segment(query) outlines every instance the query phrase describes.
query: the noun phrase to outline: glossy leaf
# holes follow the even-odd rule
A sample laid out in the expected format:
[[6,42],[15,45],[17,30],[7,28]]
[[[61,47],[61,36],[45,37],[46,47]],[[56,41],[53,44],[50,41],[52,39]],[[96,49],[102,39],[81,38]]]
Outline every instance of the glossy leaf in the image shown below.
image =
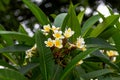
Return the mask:
[[0,69],[0,80],[27,80],[23,75],[16,71],[11,70],[7,69]]
[[104,39],[108,39],[114,35],[116,33],[117,29],[113,26],[112,27],[106,30],[100,34],[100,37]]
[[112,38],[114,41],[116,45],[115,45],[119,53],[120,51],[120,36],[117,35],[120,35],[120,31],[116,31],[116,32],[112,37]]
[[30,49],[30,47],[21,45],[15,45],[11,46],[8,46],[4,48],[0,48],[0,53],[6,53],[19,52],[24,52],[29,49]]
[[69,8],[69,11],[67,15],[64,20],[61,28],[62,28],[62,31],[64,31],[66,27],[69,27],[76,33],[70,38],[71,42],[77,41],[75,40],[80,36],[81,32],[81,28],[77,17],[74,9],[74,6],[71,4]]
[[28,35],[28,34],[22,25],[20,24],[18,31],[19,30],[18,32]]
[[47,17],[44,13],[38,6],[31,2],[29,1],[31,0],[22,0],[28,7],[38,20],[40,24],[45,25],[49,24],[49,21]]
[[14,41],[16,39],[17,40],[27,44],[33,45],[34,44],[34,40],[30,37],[29,36],[18,32],[8,31],[0,31],[0,35],[5,35],[10,36]]
[[98,77],[104,75],[108,73],[113,73],[115,71],[111,69],[102,69],[100,70],[99,70],[87,73],[84,75],[83,75],[86,80],[87,80]]
[[98,51],[95,52],[91,55],[93,55],[97,57],[102,61],[107,64],[112,68],[119,72],[120,72],[120,69],[119,68],[115,63],[111,62],[111,60],[106,56]]
[[100,33],[101,33],[108,27],[112,25],[118,20],[119,16],[120,15],[113,15],[108,17],[104,20],[105,21],[99,24],[98,25],[95,29],[91,32],[90,37],[96,37],[100,35]]
[[43,33],[39,31],[37,31],[36,34],[36,36],[35,36],[38,49],[40,59],[39,57],[39,60],[41,73],[42,73],[44,80],[50,80],[48,79],[52,78],[53,73],[54,63],[52,55],[50,48],[46,47],[44,41],[46,41],[46,38],[44,34],[43,36]]
[[10,69],[17,70],[16,68],[6,62],[2,60],[0,60],[0,66],[3,66]]
[[39,64],[31,63],[29,64],[28,64],[25,66],[19,69],[19,70],[22,74],[26,74],[29,70],[30,71],[35,68],[39,66]]
[[78,17],[79,23],[81,24],[84,16],[85,10],[84,10],[80,12],[77,17]]
[[86,39],[85,39],[87,47],[98,47],[102,49],[109,49],[116,50],[116,48],[115,47],[111,45],[107,42],[104,40],[100,38],[88,38]]
[[95,16],[90,17],[84,24],[81,30],[81,35],[84,37],[89,30],[89,29],[93,27],[93,26],[100,18],[100,16],[99,15],[95,15]]
[[57,27],[61,27],[65,18],[67,14],[68,13],[62,13],[57,16],[56,17],[54,21],[54,25]]

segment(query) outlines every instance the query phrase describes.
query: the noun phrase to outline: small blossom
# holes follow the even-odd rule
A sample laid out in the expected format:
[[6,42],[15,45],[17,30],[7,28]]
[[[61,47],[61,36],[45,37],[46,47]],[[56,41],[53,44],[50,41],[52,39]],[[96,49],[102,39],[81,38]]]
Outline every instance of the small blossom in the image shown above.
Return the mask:
[[79,65],[83,63],[83,60],[81,60],[75,65]]
[[83,38],[79,37],[78,39],[77,37],[76,47],[81,49],[85,47],[85,42]]
[[113,51],[111,50],[106,52],[109,57],[119,56],[117,55],[119,55],[117,51]]
[[59,39],[63,39],[65,37],[62,35],[62,31],[55,31],[53,35],[55,38]]
[[68,38],[71,37],[74,33],[75,32],[70,29],[72,28],[69,28],[65,30],[64,35],[67,39]]
[[62,42],[63,41],[59,39],[55,39],[54,42],[55,47],[60,48],[62,48],[63,47]]
[[51,38],[47,38],[49,39],[43,43],[45,43],[47,47],[52,47],[54,44],[52,39]]
[[49,23],[48,25],[44,25],[43,28],[43,30],[41,31],[45,32],[49,32],[50,30],[51,29]]
[[59,30],[61,28],[53,26],[52,26],[51,30],[54,32]]
[[33,55],[31,49],[30,49],[26,51],[26,55],[25,58],[31,58]]
[[31,49],[32,53],[35,53],[37,48],[36,43]]
[[116,57],[113,57],[112,60],[112,62],[115,62],[116,61]]
[[82,51],[86,51],[86,45],[83,45],[85,46],[81,48]]

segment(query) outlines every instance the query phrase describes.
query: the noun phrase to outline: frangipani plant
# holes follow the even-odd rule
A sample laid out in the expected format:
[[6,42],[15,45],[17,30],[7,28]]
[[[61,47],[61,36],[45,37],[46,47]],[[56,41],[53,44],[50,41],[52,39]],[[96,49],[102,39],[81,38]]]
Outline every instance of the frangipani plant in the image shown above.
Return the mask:
[[[28,0],[23,0],[23,1],[26,5],[32,12],[38,20],[41,26],[39,30],[36,31],[33,37],[28,36],[28,35],[22,26],[20,26],[19,31],[20,32],[6,31],[1,25],[0,28],[1,41],[0,46],[0,53],[2,54],[0,62],[0,65],[4,66],[4,69],[0,69],[0,79],[3,80],[88,80],[93,79],[104,80],[119,80],[120,78],[120,62],[119,57],[120,49],[119,44],[120,46],[120,35],[119,37],[120,32],[119,30],[120,28],[118,18],[119,20],[119,15],[114,15],[112,11],[108,6],[108,8],[111,14],[110,16],[106,17],[100,13],[91,17],[86,21],[83,24],[82,21],[84,17],[84,11],[81,11],[77,16],[75,12],[74,8],[76,7],[71,4],[69,8],[68,13],[64,13],[57,15],[53,22],[50,22],[50,21],[47,16],[43,13],[43,11],[34,4]],[[103,18],[103,22],[99,22],[99,18]]]

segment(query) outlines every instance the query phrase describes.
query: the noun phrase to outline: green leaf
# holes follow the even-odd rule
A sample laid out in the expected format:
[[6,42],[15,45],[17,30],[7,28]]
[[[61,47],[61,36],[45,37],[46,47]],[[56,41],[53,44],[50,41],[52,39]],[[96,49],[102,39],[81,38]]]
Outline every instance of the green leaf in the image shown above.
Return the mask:
[[0,69],[0,80],[27,80],[23,75],[16,71],[11,70],[7,69]]
[[5,30],[4,25],[3,27],[0,23],[0,31]]
[[3,53],[2,55],[4,56],[14,64],[18,65],[17,64],[17,63],[13,56],[9,54]]
[[15,45],[11,46],[8,46],[4,48],[0,48],[0,53],[6,53],[19,52],[23,52],[29,49],[30,49],[30,47],[22,45]]
[[77,41],[75,40],[80,36],[81,32],[81,28],[77,17],[74,9],[74,7],[71,3],[68,14],[67,15],[64,20],[61,28],[63,32],[64,32],[64,31],[66,27],[70,27],[75,33],[70,39],[71,42]]
[[8,68],[11,69],[18,70],[16,68],[6,62],[2,60],[0,60],[0,66],[3,66]]
[[84,10],[80,12],[77,17],[78,17],[79,23],[81,24],[84,16],[85,10]]
[[108,5],[107,7],[111,15],[115,15],[114,14],[112,10]]
[[4,4],[8,5],[10,2],[10,0],[2,0]]
[[40,67],[40,69],[43,76],[44,80],[50,80],[48,79],[52,78],[53,73],[54,69],[54,63],[52,54],[50,48],[46,47],[45,43],[43,42],[47,40],[45,36],[44,34],[43,36],[43,33],[39,31],[37,31],[35,35],[37,36],[35,36],[38,50],[39,54],[40,59],[39,57]]
[[61,27],[65,18],[67,14],[68,13],[62,13],[58,15],[57,15],[54,21],[54,25],[57,27]]
[[75,67],[78,62],[87,56],[87,55],[92,53],[98,49],[99,48],[90,48],[92,49],[88,49],[87,51],[79,53],[77,56],[73,58],[71,62],[67,65],[63,72],[62,76],[61,76],[60,80],[65,80],[65,78],[70,71]]
[[18,32],[28,35],[28,34],[22,25],[20,24],[18,31],[19,30]]
[[87,47],[91,47],[89,48],[94,47],[94,48],[97,47],[103,49],[116,50],[116,48],[115,47],[111,45],[107,42],[104,40],[100,38],[89,38],[85,39],[85,40]]
[[59,65],[55,65],[54,68],[54,73],[52,79],[53,80],[59,80],[60,79],[60,75],[61,75],[63,70],[61,66]]
[[111,62],[109,58],[103,54],[98,51],[96,51],[91,55],[93,55],[101,59],[101,61],[102,61],[110,66],[112,66],[110,67],[114,69],[119,72],[120,72],[120,69],[119,68],[115,63]]
[[100,18],[100,16],[99,15],[95,15],[95,16],[90,17],[84,24],[81,30],[81,35],[84,37],[89,30],[89,29],[93,27],[93,26]]
[[31,64],[27,64],[26,66],[20,68],[19,71],[23,74],[25,74],[29,71],[39,66],[38,62],[37,64],[35,63],[29,63]]
[[105,17],[101,12],[97,11],[99,15],[102,19],[104,21],[106,18]]
[[18,32],[8,31],[0,31],[0,35],[3,35],[10,36],[10,38],[14,39],[12,40],[17,40],[27,44],[29,45],[33,45],[35,43],[33,38],[29,37],[29,36]]
[[100,37],[107,40],[108,39],[114,35],[116,33],[117,29],[113,26],[110,28],[109,28],[100,34]]
[[116,31],[116,32],[112,37],[113,41],[114,39],[115,45],[116,47],[119,53],[120,53],[120,38],[119,34],[120,36],[120,31]]
[[86,79],[84,80],[87,80],[101,76],[109,73],[113,73],[115,71],[111,69],[102,69],[100,70],[99,70],[87,73],[84,75],[82,76]]
[[98,24],[98,26],[91,32],[90,37],[96,37],[100,35],[100,33],[101,33],[107,28],[112,25],[114,25],[117,20],[118,20],[119,16],[120,15],[112,15],[108,17],[102,22],[103,23]]
[[31,2],[29,1],[31,0],[22,0],[28,7],[38,20],[40,24],[41,22],[42,25],[46,25],[50,23],[47,17],[41,9],[33,3]]

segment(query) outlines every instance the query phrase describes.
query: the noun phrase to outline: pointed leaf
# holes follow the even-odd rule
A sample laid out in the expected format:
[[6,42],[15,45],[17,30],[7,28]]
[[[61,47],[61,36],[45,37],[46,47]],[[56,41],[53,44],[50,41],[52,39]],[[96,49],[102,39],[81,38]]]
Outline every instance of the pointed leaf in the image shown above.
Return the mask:
[[87,45],[87,47],[97,47],[103,49],[110,49],[108,50],[112,49],[110,50],[116,50],[116,48],[115,47],[111,45],[107,42],[104,40],[100,38],[89,38],[85,39],[85,41]]
[[21,45],[15,45],[11,46],[8,46],[4,48],[0,48],[0,53],[6,53],[19,52],[23,52],[29,49],[30,49],[30,47]]
[[100,18],[100,16],[99,15],[95,15],[95,16],[90,17],[84,24],[81,30],[81,35],[84,37],[89,30],[89,29],[93,27],[93,26]]
[[66,27],[70,27],[75,33],[70,39],[72,43],[73,42],[77,40],[75,39],[80,36],[81,32],[81,28],[77,17],[74,9],[74,7],[71,3],[69,10],[69,11],[63,22],[62,27],[61,26],[63,33]]
[[28,35],[27,31],[26,31],[22,25],[20,23],[19,29],[18,29],[20,33],[22,33]]
[[0,69],[0,80],[27,80],[23,75],[16,71],[11,70],[7,69]]
[[0,66],[3,66],[8,68],[11,69],[18,70],[16,68],[6,62],[2,60],[0,60]]
[[115,24],[116,20],[117,21],[119,17],[119,15],[112,15],[108,17],[102,22],[103,23],[98,24],[98,26],[91,32],[90,37],[98,37],[96,36],[100,35],[100,33],[101,33],[108,27]]
[[28,7],[32,12],[38,20],[40,24],[44,25],[49,24],[49,21],[47,17],[41,9],[33,3],[31,2],[29,1],[31,0],[22,0]]
[[85,10],[81,11],[78,15],[78,19],[80,24],[81,24],[84,16]]
[[29,71],[39,66],[38,62],[37,64],[35,63],[31,63],[25,66],[20,68],[19,71],[23,74],[25,74]]
[[90,72],[82,76],[86,79],[84,80],[87,80],[101,76],[109,73],[113,73],[115,71],[111,69],[100,69],[102,70],[98,70],[96,71]]
[[17,40],[27,44],[29,45],[33,45],[34,43],[34,39],[30,37],[29,36],[18,32],[8,31],[0,31],[0,35],[5,35],[10,36],[13,40]]
[[43,76],[44,80],[48,80],[52,77],[54,65],[53,57],[51,52],[50,48],[46,47],[44,41],[46,41],[47,40],[45,36],[44,34],[43,36],[43,33],[39,31],[37,31],[36,34],[35,38],[36,38],[37,47],[38,49],[40,59],[39,57],[40,67],[40,69]]
[[54,25],[57,27],[61,27],[63,23],[65,16],[66,18],[67,13],[62,13],[57,16],[56,17],[54,21]]

